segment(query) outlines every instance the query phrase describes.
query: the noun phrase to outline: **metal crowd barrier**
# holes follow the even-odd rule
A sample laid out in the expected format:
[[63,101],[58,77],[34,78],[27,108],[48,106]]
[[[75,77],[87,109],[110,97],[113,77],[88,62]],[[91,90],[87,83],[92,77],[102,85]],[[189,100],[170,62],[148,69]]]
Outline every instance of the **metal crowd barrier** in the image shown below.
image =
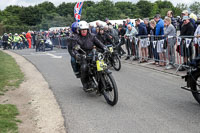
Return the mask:
[[51,37],[50,40],[51,40],[54,47],[63,48],[67,48],[67,42],[68,44],[67,39],[69,37]]
[[[178,68],[177,70],[182,66],[187,66],[189,62],[193,59],[198,56],[200,56],[200,38],[196,38],[195,36],[156,36],[152,35],[150,36],[140,36],[138,37],[132,36],[126,39],[126,49],[128,53],[131,56],[133,56],[140,61],[140,60],[144,59],[148,60],[152,60],[156,62],[162,62],[166,64],[170,64],[175,66]],[[145,55],[144,51],[148,51]]]

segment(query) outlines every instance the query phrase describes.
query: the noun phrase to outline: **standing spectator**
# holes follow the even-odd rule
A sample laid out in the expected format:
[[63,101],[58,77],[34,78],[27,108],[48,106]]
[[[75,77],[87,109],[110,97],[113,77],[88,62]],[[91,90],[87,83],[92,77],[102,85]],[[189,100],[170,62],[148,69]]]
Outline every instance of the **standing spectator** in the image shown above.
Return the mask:
[[100,31],[100,26],[96,27],[96,33],[98,34]]
[[117,31],[118,27],[118,24],[116,22],[114,27]]
[[126,53],[121,46],[125,44],[125,40],[124,36],[125,36],[126,31],[125,27],[124,29],[122,24],[120,24],[118,28],[118,33],[119,37],[121,40],[118,46],[118,54],[121,56],[125,54],[126,54]]
[[159,55],[157,51],[157,47],[155,43],[154,45],[153,42],[154,40],[155,42],[155,38],[156,26],[156,22],[152,19],[150,22],[150,28],[151,28],[149,36],[150,36],[150,41],[152,46],[153,45],[152,50],[155,63],[153,64],[158,65],[159,61]]
[[[197,27],[195,20],[191,18],[188,19],[190,20],[190,24],[191,22],[194,28],[194,33]],[[181,17],[188,16],[189,18],[189,13],[188,10],[184,10],[181,15],[183,16]],[[182,26],[184,23],[180,18],[179,23],[180,29],[181,31]]]
[[[145,41],[140,41],[141,50],[142,56],[142,57],[140,61],[142,63],[143,62],[147,62],[148,58],[148,53],[147,40],[146,40],[148,36],[146,25],[142,22],[141,23],[140,19],[136,19],[136,25],[138,28],[138,32],[137,36],[141,38],[141,40],[143,40]],[[141,42],[142,42],[144,43],[142,44]]]
[[175,18],[173,16],[173,12],[171,10],[167,12],[167,17],[171,18],[171,23],[176,29],[177,27],[177,22]]
[[35,30],[32,34],[33,44],[33,48],[35,48],[36,42],[35,38],[36,34]]
[[199,47],[200,43],[199,45],[200,41],[200,24],[199,24],[194,34],[195,38],[196,36],[195,41],[195,57],[199,56],[200,50],[199,52]]
[[127,28],[127,26],[126,21],[123,21],[123,28]]
[[90,32],[95,35],[97,34],[96,29],[93,24],[90,24]]
[[31,47],[31,40],[32,38],[30,32],[27,32],[26,36],[29,46],[30,49]]
[[100,27],[100,25],[98,21],[96,23],[96,27]]
[[168,57],[169,61],[167,62],[169,62],[166,67],[166,69],[170,69],[174,67],[175,60],[175,56],[174,47],[176,41],[175,37],[176,35],[176,31],[175,27],[171,24],[171,18],[167,17],[166,19],[165,17],[164,23],[165,21],[166,29],[164,30],[164,34],[166,38],[167,36],[167,45],[168,43],[167,48],[166,57]]
[[143,20],[145,25],[146,25],[147,33],[150,34],[151,27],[150,26],[149,20],[150,19],[146,18]]
[[[156,27],[156,31],[155,35],[157,36],[156,39],[156,40],[160,40],[163,38],[160,36],[164,35],[164,22],[161,18],[160,14],[157,14],[154,18],[155,21],[157,22]],[[161,48],[160,51],[156,51],[159,52],[159,58],[160,62],[159,60],[159,66],[165,66],[165,63],[163,62],[165,57],[163,48]]]
[[[191,39],[194,34],[194,29],[193,25],[190,21],[190,18],[188,16],[184,16],[182,22],[183,20],[183,26],[181,28],[181,32],[180,36],[183,36],[181,43],[181,54],[184,58],[184,65],[187,65],[188,61],[188,57],[191,61],[192,55],[192,44],[191,46],[192,40],[188,47],[186,47],[186,41],[184,37],[185,36],[191,36]],[[180,70],[179,68],[179,71],[184,71],[185,69],[183,66]]]
[[133,28],[134,26],[131,22],[130,18],[127,18],[126,23],[127,21],[127,25],[131,25]]
[[105,21],[109,27],[111,25],[112,27],[112,24],[110,23],[108,18],[106,18]]
[[[144,23],[146,26],[148,35],[152,34],[150,33],[151,31],[151,27],[149,21],[149,19],[147,18],[144,19]],[[149,56],[148,54],[149,58],[153,58],[153,50],[152,52],[153,46],[151,42],[150,41],[150,45],[148,47],[148,52]]]
[[126,40],[127,39],[126,43],[126,47],[128,54],[125,60],[126,60],[130,59],[130,55],[131,56],[133,51],[132,50],[132,44],[131,46],[132,43],[130,39],[131,38],[138,34],[137,30],[133,27],[131,26],[133,25],[128,24],[130,25],[127,25],[128,30],[127,28],[125,36]]
[[4,33],[3,38],[2,36],[3,46],[3,50],[6,50],[8,46],[8,39],[9,37],[7,33]]

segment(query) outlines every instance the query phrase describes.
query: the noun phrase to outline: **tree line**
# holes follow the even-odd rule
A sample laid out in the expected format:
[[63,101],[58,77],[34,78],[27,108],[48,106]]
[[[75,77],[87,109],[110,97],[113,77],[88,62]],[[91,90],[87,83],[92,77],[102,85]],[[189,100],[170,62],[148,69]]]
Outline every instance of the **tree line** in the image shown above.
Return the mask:
[[[47,30],[51,27],[57,27],[70,26],[74,19],[74,7],[76,3],[62,3],[56,7],[53,3],[47,1],[37,5],[25,7],[21,6],[7,6],[4,10],[0,10],[0,34],[5,32],[9,32],[13,33],[31,30]],[[166,12],[171,9],[174,13],[174,16],[180,16],[182,11],[183,10],[189,8],[184,4],[177,4],[175,7],[171,2],[164,0],[166,1],[158,0],[153,3],[147,0],[140,0],[136,3],[128,2],[118,2],[114,3],[109,0],[103,0],[96,3],[92,1],[85,1],[83,5],[82,15],[81,19],[89,22],[97,20],[102,20],[104,22],[105,18],[114,19],[124,19],[128,17],[133,18],[152,18],[155,14],[159,13],[162,17],[166,16]],[[189,6],[194,13],[198,14],[200,10],[200,2],[196,2]]]

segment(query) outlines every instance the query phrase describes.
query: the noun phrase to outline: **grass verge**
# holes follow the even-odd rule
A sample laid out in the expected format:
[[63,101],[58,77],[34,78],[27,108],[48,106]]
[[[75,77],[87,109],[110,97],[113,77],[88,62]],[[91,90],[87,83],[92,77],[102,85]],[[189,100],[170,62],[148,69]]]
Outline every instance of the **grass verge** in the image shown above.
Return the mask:
[[23,78],[24,76],[19,67],[13,58],[5,53],[1,51],[0,52],[0,94],[2,94],[10,88],[12,87],[17,88],[18,88],[20,84],[23,80]]
[[0,133],[18,133],[18,131],[17,122],[22,122],[18,120],[16,118],[16,117],[19,113],[15,105],[7,104],[0,104]]
[[[11,88],[18,88],[19,86],[22,82],[24,78],[24,76],[20,69],[20,68],[12,57],[5,53],[1,51],[0,52],[0,95],[4,95],[5,91],[9,90]],[[15,105],[7,104],[0,104],[0,133],[18,133],[18,128],[17,123],[20,122],[20,121],[16,119],[16,117],[19,113],[16,106]]]

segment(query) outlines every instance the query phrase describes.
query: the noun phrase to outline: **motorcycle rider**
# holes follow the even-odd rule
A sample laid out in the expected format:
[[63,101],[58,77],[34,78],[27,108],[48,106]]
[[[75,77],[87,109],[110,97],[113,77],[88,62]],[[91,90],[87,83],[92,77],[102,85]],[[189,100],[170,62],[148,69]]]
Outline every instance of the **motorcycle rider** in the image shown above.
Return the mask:
[[96,35],[97,39],[98,39],[105,45],[114,45],[114,44],[110,37],[107,33],[104,32],[104,27],[102,26],[101,25],[99,33]]
[[27,40],[25,36],[26,35],[24,31],[21,35],[20,33],[20,38],[21,36],[23,44],[23,48],[27,47],[28,49],[28,44]]
[[42,32],[38,32],[36,36],[35,35],[36,43],[36,51],[38,51],[40,46],[41,40],[44,40],[44,36],[40,33]]
[[78,22],[73,22],[71,27],[72,33],[69,39],[68,40],[69,44],[68,45],[68,51],[71,56],[71,65],[75,75],[76,75],[77,78],[80,78],[79,66],[76,62],[75,54],[73,50],[74,46],[76,45],[76,41],[78,37]]
[[9,33],[8,42],[8,48],[11,49],[12,49],[13,38],[12,33]]
[[2,36],[3,46],[3,50],[6,50],[8,45],[8,39],[9,37],[7,33],[4,33],[3,38]]
[[[92,51],[94,46],[101,49],[105,51],[107,51],[107,47],[102,43],[98,40],[96,36],[90,33],[89,32],[89,24],[85,21],[80,21],[79,24],[79,34],[77,40],[77,44],[79,44],[81,49],[83,49],[89,56]],[[81,64],[80,70],[81,72],[81,81],[83,85],[83,89],[86,91],[89,91],[95,88],[95,84],[93,82],[89,81],[88,74],[88,65],[86,64]],[[81,60],[81,56],[80,53],[75,53],[75,56],[76,60]]]
[[17,33],[15,33],[13,41],[14,42],[13,49],[14,50],[17,45],[17,49],[21,49],[21,45],[22,39]]

